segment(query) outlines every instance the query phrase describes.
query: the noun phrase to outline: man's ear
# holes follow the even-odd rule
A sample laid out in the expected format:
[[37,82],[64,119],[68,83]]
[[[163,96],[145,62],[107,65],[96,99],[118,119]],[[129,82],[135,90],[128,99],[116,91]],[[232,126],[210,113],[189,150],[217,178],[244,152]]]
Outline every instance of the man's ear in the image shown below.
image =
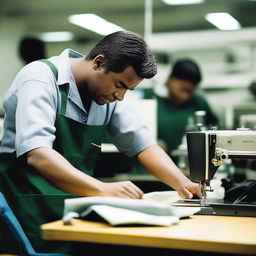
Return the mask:
[[93,63],[93,69],[95,70],[99,70],[103,68],[104,68],[106,59],[104,55],[99,55],[95,57]]

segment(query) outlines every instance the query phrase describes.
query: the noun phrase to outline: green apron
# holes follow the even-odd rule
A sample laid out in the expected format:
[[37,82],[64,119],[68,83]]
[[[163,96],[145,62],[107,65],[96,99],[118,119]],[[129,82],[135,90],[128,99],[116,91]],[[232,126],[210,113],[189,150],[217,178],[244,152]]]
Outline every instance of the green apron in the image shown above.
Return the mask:
[[[25,231],[35,250],[45,252],[68,252],[71,245],[67,243],[50,242],[44,241],[40,238],[40,225],[49,222],[62,218],[64,205],[64,199],[76,196],[68,194],[58,189],[42,176],[33,168],[27,165],[26,156],[16,158],[15,153],[11,154],[0,154],[0,189],[7,198],[10,205]],[[106,125],[96,126],[86,125],[65,116],[67,103],[67,99],[69,84],[60,85],[61,99],[61,105],[57,114],[55,124],[56,130],[55,134],[56,138],[54,142],[53,148],[66,158],[75,167],[85,173],[93,176],[93,170],[98,156],[100,152],[100,146],[106,129]],[[9,242],[6,233],[1,226],[4,224],[0,223],[0,251],[1,253],[1,246],[4,253],[17,253],[17,251],[9,251],[8,243],[13,250],[14,245]],[[40,60],[48,65],[54,74],[57,82],[58,74],[58,70],[49,60]]]

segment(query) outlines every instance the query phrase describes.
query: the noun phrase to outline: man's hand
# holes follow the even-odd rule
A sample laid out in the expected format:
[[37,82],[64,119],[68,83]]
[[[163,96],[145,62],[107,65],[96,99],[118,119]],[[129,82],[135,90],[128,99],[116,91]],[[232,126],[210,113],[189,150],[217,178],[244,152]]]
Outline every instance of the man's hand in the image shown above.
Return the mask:
[[178,195],[182,198],[190,199],[194,197],[192,196],[195,196],[199,198],[202,198],[201,185],[190,181],[189,179],[186,183],[182,183],[180,188],[177,189]]
[[163,182],[173,188],[177,191],[180,197],[185,198],[192,198],[194,195],[202,199],[201,186],[198,184],[194,183],[187,178],[171,159],[164,150],[157,145],[153,145],[140,152],[137,156],[138,159],[144,167],[156,177]]
[[99,196],[121,197],[127,198],[140,199],[142,198],[143,194],[143,193],[136,185],[129,181],[122,181],[120,182],[102,183],[100,187],[100,192]]

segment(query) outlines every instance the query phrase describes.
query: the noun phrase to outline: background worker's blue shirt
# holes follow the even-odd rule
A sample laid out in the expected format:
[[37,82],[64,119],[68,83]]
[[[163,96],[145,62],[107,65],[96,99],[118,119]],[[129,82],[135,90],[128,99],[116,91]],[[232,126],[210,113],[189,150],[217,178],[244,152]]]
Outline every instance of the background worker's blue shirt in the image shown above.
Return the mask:
[[67,105],[66,116],[82,123],[90,125],[107,125],[107,130],[110,141],[117,146],[118,149],[129,156],[133,156],[155,143],[150,131],[144,124],[136,113],[124,102],[116,101],[110,104],[100,105],[92,101],[89,112],[86,111],[82,103],[71,69],[69,57],[77,58],[83,56],[72,50],[66,49],[58,56],[48,59],[55,64],[58,70],[58,81],[56,81],[52,72],[47,65],[39,61],[33,62],[27,65],[18,73],[6,95],[3,104],[5,113],[4,130],[0,151],[9,153],[16,152],[17,156],[21,155],[36,148],[43,147],[48,147],[52,148],[55,137],[55,122],[56,114],[60,105],[60,96],[59,87],[69,82],[68,100]]

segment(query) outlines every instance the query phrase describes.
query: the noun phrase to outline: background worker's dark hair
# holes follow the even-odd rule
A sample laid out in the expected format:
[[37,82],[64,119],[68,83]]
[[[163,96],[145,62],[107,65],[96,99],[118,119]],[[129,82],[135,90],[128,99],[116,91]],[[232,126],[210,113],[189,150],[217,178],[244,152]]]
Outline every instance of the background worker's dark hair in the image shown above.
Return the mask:
[[105,56],[106,60],[105,67],[105,72],[111,71],[117,73],[119,73],[129,66],[132,66],[139,77],[144,78],[152,78],[157,72],[157,68],[154,57],[152,53],[143,39],[138,35],[132,32],[124,31],[119,31],[106,36],[102,39],[90,52],[86,57],[87,60],[93,60],[96,56],[101,54]]
[[249,90],[256,99],[256,81],[252,81],[249,86],[248,88]]
[[19,52],[20,56],[25,62],[27,64],[33,61],[46,58],[45,53],[45,46],[44,42],[39,39],[31,37],[26,37],[22,38],[19,44]]
[[192,60],[187,58],[185,59],[179,59],[174,65],[172,69],[171,73],[169,77],[174,77],[180,79],[186,80],[191,82],[196,85],[201,81],[202,77],[201,72],[199,66]]

